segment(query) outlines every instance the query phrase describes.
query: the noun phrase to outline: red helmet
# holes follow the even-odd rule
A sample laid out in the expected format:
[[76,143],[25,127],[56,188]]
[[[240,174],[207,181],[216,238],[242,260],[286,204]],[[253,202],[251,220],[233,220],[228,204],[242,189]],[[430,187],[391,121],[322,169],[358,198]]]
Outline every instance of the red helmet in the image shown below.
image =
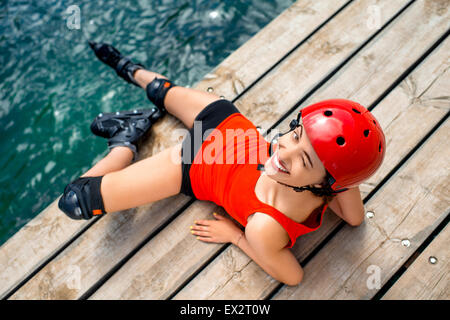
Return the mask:
[[342,99],[333,99],[319,102],[303,108],[300,112],[305,131],[314,149],[325,168],[332,177],[330,181],[331,188],[336,191],[340,189],[356,186],[371,176],[380,166],[384,157],[386,147],[384,134],[378,122],[368,110],[356,102]]

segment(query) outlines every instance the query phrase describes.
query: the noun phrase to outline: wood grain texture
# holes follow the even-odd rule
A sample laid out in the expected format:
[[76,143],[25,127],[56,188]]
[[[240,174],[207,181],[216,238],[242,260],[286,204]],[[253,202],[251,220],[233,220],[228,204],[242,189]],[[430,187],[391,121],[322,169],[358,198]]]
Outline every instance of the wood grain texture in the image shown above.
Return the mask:
[[93,221],[74,221],[68,223],[68,218],[60,213],[57,203],[58,200],[56,200],[37,216],[22,228],[0,248],[0,298],[2,297],[34,271],[36,267],[45,262],[53,253],[58,251],[64,244],[92,222]]
[[[139,298],[155,299],[170,296],[170,291],[162,294],[160,290],[155,288],[147,278],[154,279],[154,275],[150,269],[145,276],[134,276],[131,270],[141,269],[141,264],[148,265],[153,265],[150,252],[156,247],[161,248],[159,242],[168,238],[175,230],[184,230],[184,238],[180,238],[180,243],[190,243],[191,250],[183,256],[174,256],[172,252],[165,252],[171,259],[172,264],[163,266],[165,272],[171,272],[172,277],[163,279],[167,288],[175,288],[180,282],[179,275],[186,276],[196,270],[191,266],[194,260],[197,269],[202,267],[205,262],[205,258],[214,254],[210,251],[212,246],[195,240],[189,232],[189,227],[193,221],[177,219],[168,226],[154,238],[95,293],[91,298],[96,299],[105,299],[124,298],[124,294],[130,292],[135,277],[146,284],[139,294]],[[320,45],[314,46],[315,39],[322,43],[329,33],[333,33],[333,28],[348,28],[353,31],[356,26],[365,25],[366,17],[365,6],[370,5],[372,1],[355,2],[356,8],[351,5],[324,27],[323,31],[319,37],[313,36],[309,45],[310,51],[306,50],[300,55],[295,52],[289,57],[285,63],[290,65],[294,63],[291,59],[300,59],[305,64],[327,65],[327,67],[319,68],[313,72],[313,78],[318,79],[325,76],[327,72],[346,57],[346,55],[367,39],[367,37],[375,31],[364,28],[359,28],[358,38],[360,42],[355,42],[346,48],[344,52],[337,52],[338,58],[330,54],[325,58],[321,56],[322,61],[317,61],[315,56]],[[275,71],[267,76],[272,80],[265,83],[273,90],[289,90],[296,94],[298,99],[306,92],[298,89],[298,81],[294,81],[296,75],[296,69],[291,69],[284,72]],[[289,108],[289,103],[285,103],[284,96],[282,96],[273,112],[268,112],[260,105],[260,113],[248,110],[253,107],[252,103],[240,103],[240,109],[244,114],[251,113],[250,118],[264,119],[267,123],[272,123],[278,118],[274,114],[286,112]],[[394,15],[401,7],[401,3],[383,2],[385,10]],[[257,99],[260,94],[260,89],[253,95],[254,88],[236,102]],[[211,212],[202,213],[198,212],[198,217],[212,219]],[[293,81],[282,82],[283,78],[291,78]],[[126,295],[127,300],[134,296]],[[305,79],[305,87],[309,86]],[[327,228],[323,228],[321,232],[325,232]],[[221,281],[216,277],[213,281]],[[389,14],[384,18],[389,20]],[[302,45],[298,50],[304,50]],[[214,253],[221,247],[216,247]],[[225,276],[225,281],[231,277]],[[184,222],[183,226],[177,225]],[[210,286],[215,282],[209,282]],[[339,19],[337,23],[333,21]],[[349,19],[353,23],[348,23]],[[264,77],[261,81],[266,81]],[[208,255],[203,254],[208,251]],[[166,284],[172,281],[170,285]]]
[[236,51],[228,57],[218,66],[205,76],[205,77],[196,87],[201,90],[207,90],[208,87],[213,88],[215,94],[222,95],[227,99],[231,100],[241,93],[269,68],[266,66],[273,66],[287,53],[303,40],[345,4],[347,0],[330,1],[302,0],[295,3],[254,36],[245,43]]
[[[76,299],[100,279],[138,244],[188,201],[187,197],[181,195],[150,205],[104,217],[94,225],[15,294],[12,298]],[[384,22],[407,2],[362,1],[349,6],[254,87],[236,102],[240,110],[254,122],[267,127],[273,123],[312,87],[354,50],[375,30],[367,30],[367,11],[364,6],[375,5],[381,6]],[[189,225],[196,219],[212,219],[211,212],[225,213],[212,203],[197,201],[147,244],[104,285],[91,298],[152,299],[166,298],[223,246],[197,242],[189,233]],[[400,38],[391,33],[397,22],[384,31],[369,47],[391,35],[389,48],[382,52],[375,48],[373,52],[364,51],[364,56],[358,55],[329,81],[313,99],[340,93],[349,98],[355,97],[365,104],[375,100],[392,78],[398,76],[440,33],[446,25],[448,1],[418,1],[422,10],[414,26],[406,24]],[[379,121],[392,137],[408,135],[412,128],[422,127],[425,132],[448,108],[448,96],[443,89],[448,82],[442,61],[446,61],[448,68],[448,57],[441,54],[441,58],[432,60],[435,68],[423,73],[419,78],[409,77],[396,90],[398,96],[389,96],[376,108],[383,116]],[[230,100],[238,94],[268,68],[268,64],[276,62],[287,50],[288,46],[267,46],[267,39],[275,42],[280,35],[269,28],[288,28],[280,16],[228,58],[201,82],[195,86],[202,89],[213,87],[216,94],[223,95]],[[205,269],[191,283],[206,283],[200,288],[206,297],[261,299],[271,292],[276,283],[237,248],[231,246]],[[10,250],[3,255],[0,247],[0,267],[3,261],[12,270],[7,260],[16,258],[14,266],[20,266],[29,254],[31,267],[24,266],[23,271],[16,273],[18,279],[41,263],[38,258],[59,247],[84,227],[72,228],[73,222],[69,227],[61,226],[53,230],[54,248],[47,249],[41,239],[34,238],[35,234],[29,233],[21,239],[37,239],[36,252],[23,251],[19,237],[14,247],[20,253]],[[289,8],[284,14],[302,18],[302,23],[311,22],[304,34],[284,31],[292,34],[291,39],[299,39],[338,7],[325,9],[324,2],[307,1],[305,8],[299,0],[297,9]],[[174,144],[173,140],[163,138],[162,132],[182,127],[179,121],[171,116],[154,126],[154,133],[141,149],[143,158]],[[328,235],[340,221],[333,215],[327,215],[323,228],[299,240],[294,250],[300,260]],[[391,164],[396,163],[421,137],[420,132],[404,140],[394,139],[390,142],[401,155],[389,154]],[[385,175],[387,171],[365,186],[366,195]],[[360,64],[361,75],[348,71],[354,62]],[[11,272],[3,274],[6,282],[12,284],[5,292],[18,282],[10,279]],[[356,22],[344,21],[345,14],[362,18]],[[46,216],[51,219],[61,214],[55,205],[53,213]],[[412,9],[410,8],[397,20],[401,21]],[[289,117],[279,127],[287,128]],[[426,73],[433,81],[422,81]],[[241,59],[248,53],[254,59]],[[282,34],[282,41],[289,39],[289,35]],[[257,49],[262,51],[256,56],[251,52]],[[392,106],[399,106],[398,110],[392,114]],[[188,294],[187,298],[203,298],[198,296]],[[417,49],[413,45],[414,41],[421,44]],[[258,36],[260,42],[252,42]],[[404,125],[405,121],[411,121],[410,125]],[[341,24],[334,21],[341,18]],[[415,39],[408,39],[412,33]],[[261,57],[261,63],[254,63]],[[267,38],[261,36],[265,31]]]
[[[305,266],[306,275],[302,283],[295,287],[285,287],[276,294],[275,299],[370,299],[412,254],[445,217],[450,209],[450,173],[448,161],[450,154],[450,148],[442,148],[450,138],[450,121],[446,120],[439,128],[401,168],[369,201],[368,206],[374,213],[374,217],[358,228],[345,227]],[[374,282],[375,269],[379,278]]]
[[[20,290],[15,297],[55,298],[77,298],[88,288],[99,279],[127,254],[132,248],[190,200],[187,196],[180,195],[159,204],[148,205],[103,217],[97,226],[65,250],[57,260],[42,270],[32,282],[25,287],[29,291],[34,284],[39,286],[43,285],[42,290],[27,292]],[[332,1],[318,1],[308,0],[295,3],[227,58],[201,81],[195,85],[196,89],[204,90],[213,86],[215,94],[222,95],[231,100],[281,58],[340,8],[346,1],[342,0]],[[4,296],[22,280],[69,241],[91,222],[78,222],[69,219],[60,211],[56,201],[29,223],[0,248],[0,297]],[[179,142],[173,139],[165,133],[184,127],[179,120],[169,115],[154,125],[149,139],[141,146],[139,159],[148,157]],[[67,280],[72,289],[67,290]],[[96,267],[101,264],[103,268]]]
[[[400,278],[393,285],[381,299],[385,300],[450,300],[450,252],[448,248],[450,241],[450,226],[447,225],[421,254],[414,261]],[[434,264],[429,262],[431,257],[438,259]]]
[[[385,131],[388,146],[386,156],[380,171],[385,174],[375,174],[362,188],[362,197],[368,194],[399,162],[443,116],[450,107],[448,93],[450,58],[450,41],[446,41],[372,111]],[[336,96],[353,99],[352,90],[364,84],[364,90],[358,93],[358,101],[367,105],[372,103],[383,92],[393,79],[399,75],[423,53],[424,47],[415,47],[417,38],[410,38],[405,35],[406,29],[400,20],[398,29],[395,25],[355,58],[340,72],[328,82],[326,87],[313,96],[304,105]],[[224,299],[228,298],[241,299],[264,299],[269,287],[275,288],[277,283],[267,275],[261,276],[256,271],[251,278],[235,277],[232,270],[228,271],[223,266],[225,257],[218,257],[182,290],[176,295],[174,299]],[[326,220],[318,231],[304,237],[300,238],[293,251],[300,261],[313,250],[318,242],[326,237],[339,221],[334,221],[329,227]],[[386,48],[391,46],[393,42],[400,47],[410,48],[407,55],[398,56],[394,50],[391,57],[385,57]],[[367,68],[372,68],[377,64],[380,74],[376,77],[366,72]],[[246,268],[262,270],[247,258]],[[228,250],[245,255],[238,249],[231,246]],[[418,18],[412,13],[409,20],[412,24]],[[421,34],[423,39],[428,38],[428,34],[425,28]],[[293,115],[280,125],[287,127]],[[404,90],[413,82],[415,90]],[[365,62],[369,53],[372,57],[370,64]],[[216,275],[219,269],[224,271],[220,277]],[[421,12],[422,8],[416,7],[416,14]],[[220,289],[210,289],[211,283]],[[225,251],[223,255],[236,256],[236,253],[232,255]],[[407,19],[406,13],[403,19]],[[373,209],[367,206],[367,210]]]

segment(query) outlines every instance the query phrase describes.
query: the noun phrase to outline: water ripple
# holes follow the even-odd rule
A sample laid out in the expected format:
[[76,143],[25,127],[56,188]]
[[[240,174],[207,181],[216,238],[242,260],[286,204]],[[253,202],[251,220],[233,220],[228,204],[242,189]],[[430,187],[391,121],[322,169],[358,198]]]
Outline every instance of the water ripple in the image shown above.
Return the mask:
[[180,85],[192,86],[237,48],[294,2],[285,0],[271,1],[216,1],[196,0],[192,1],[156,0],[121,1],[105,0],[96,1],[80,0],[75,3],[80,9],[80,29],[69,29],[67,24],[71,15],[66,11],[74,2],[66,0],[28,1],[4,0],[0,7],[0,115],[1,140],[0,183],[0,245],[59,196],[66,184],[81,174],[107,153],[106,141],[90,134],[89,125],[98,113],[129,109],[149,105],[144,92],[118,78],[113,71],[100,63],[87,45],[87,39],[112,43],[125,54],[144,64],[149,69],[164,74]]

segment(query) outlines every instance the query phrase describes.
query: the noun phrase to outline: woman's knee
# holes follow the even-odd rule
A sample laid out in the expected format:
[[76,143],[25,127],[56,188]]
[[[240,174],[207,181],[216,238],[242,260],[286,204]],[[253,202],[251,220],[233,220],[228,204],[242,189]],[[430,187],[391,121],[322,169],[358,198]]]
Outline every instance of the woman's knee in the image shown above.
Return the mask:
[[64,192],[58,203],[58,207],[69,217],[76,220],[83,219],[87,220],[96,215],[104,214],[106,213],[102,197],[100,190],[102,182],[103,176],[97,176],[93,177],[81,177],[73,181],[65,187]]
[[214,102],[221,99],[220,97],[214,94],[195,89],[180,87],[177,86],[172,88],[167,94],[165,104],[167,111],[182,121],[185,126],[192,129],[194,121],[197,116],[205,107]]

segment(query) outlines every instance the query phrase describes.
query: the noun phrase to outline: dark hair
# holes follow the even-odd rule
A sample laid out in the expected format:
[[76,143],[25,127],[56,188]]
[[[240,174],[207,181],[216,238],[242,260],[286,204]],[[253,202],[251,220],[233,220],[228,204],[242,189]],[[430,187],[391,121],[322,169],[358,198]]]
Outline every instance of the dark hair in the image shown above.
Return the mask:
[[277,182],[281,184],[290,187],[295,191],[298,192],[309,191],[318,197],[322,197],[324,201],[326,204],[332,201],[332,200],[336,194],[336,192],[332,189],[330,184],[329,181],[330,181],[328,171],[326,175],[326,176],[322,182],[321,187],[307,186],[298,187],[292,186],[279,182]]
[[293,189],[297,192],[309,191],[318,197],[322,197],[325,203],[327,203],[331,202],[335,195],[336,195],[331,187],[328,183],[328,180],[324,180],[326,181],[322,182],[321,187],[306,186],[302,187],[294,187]]

